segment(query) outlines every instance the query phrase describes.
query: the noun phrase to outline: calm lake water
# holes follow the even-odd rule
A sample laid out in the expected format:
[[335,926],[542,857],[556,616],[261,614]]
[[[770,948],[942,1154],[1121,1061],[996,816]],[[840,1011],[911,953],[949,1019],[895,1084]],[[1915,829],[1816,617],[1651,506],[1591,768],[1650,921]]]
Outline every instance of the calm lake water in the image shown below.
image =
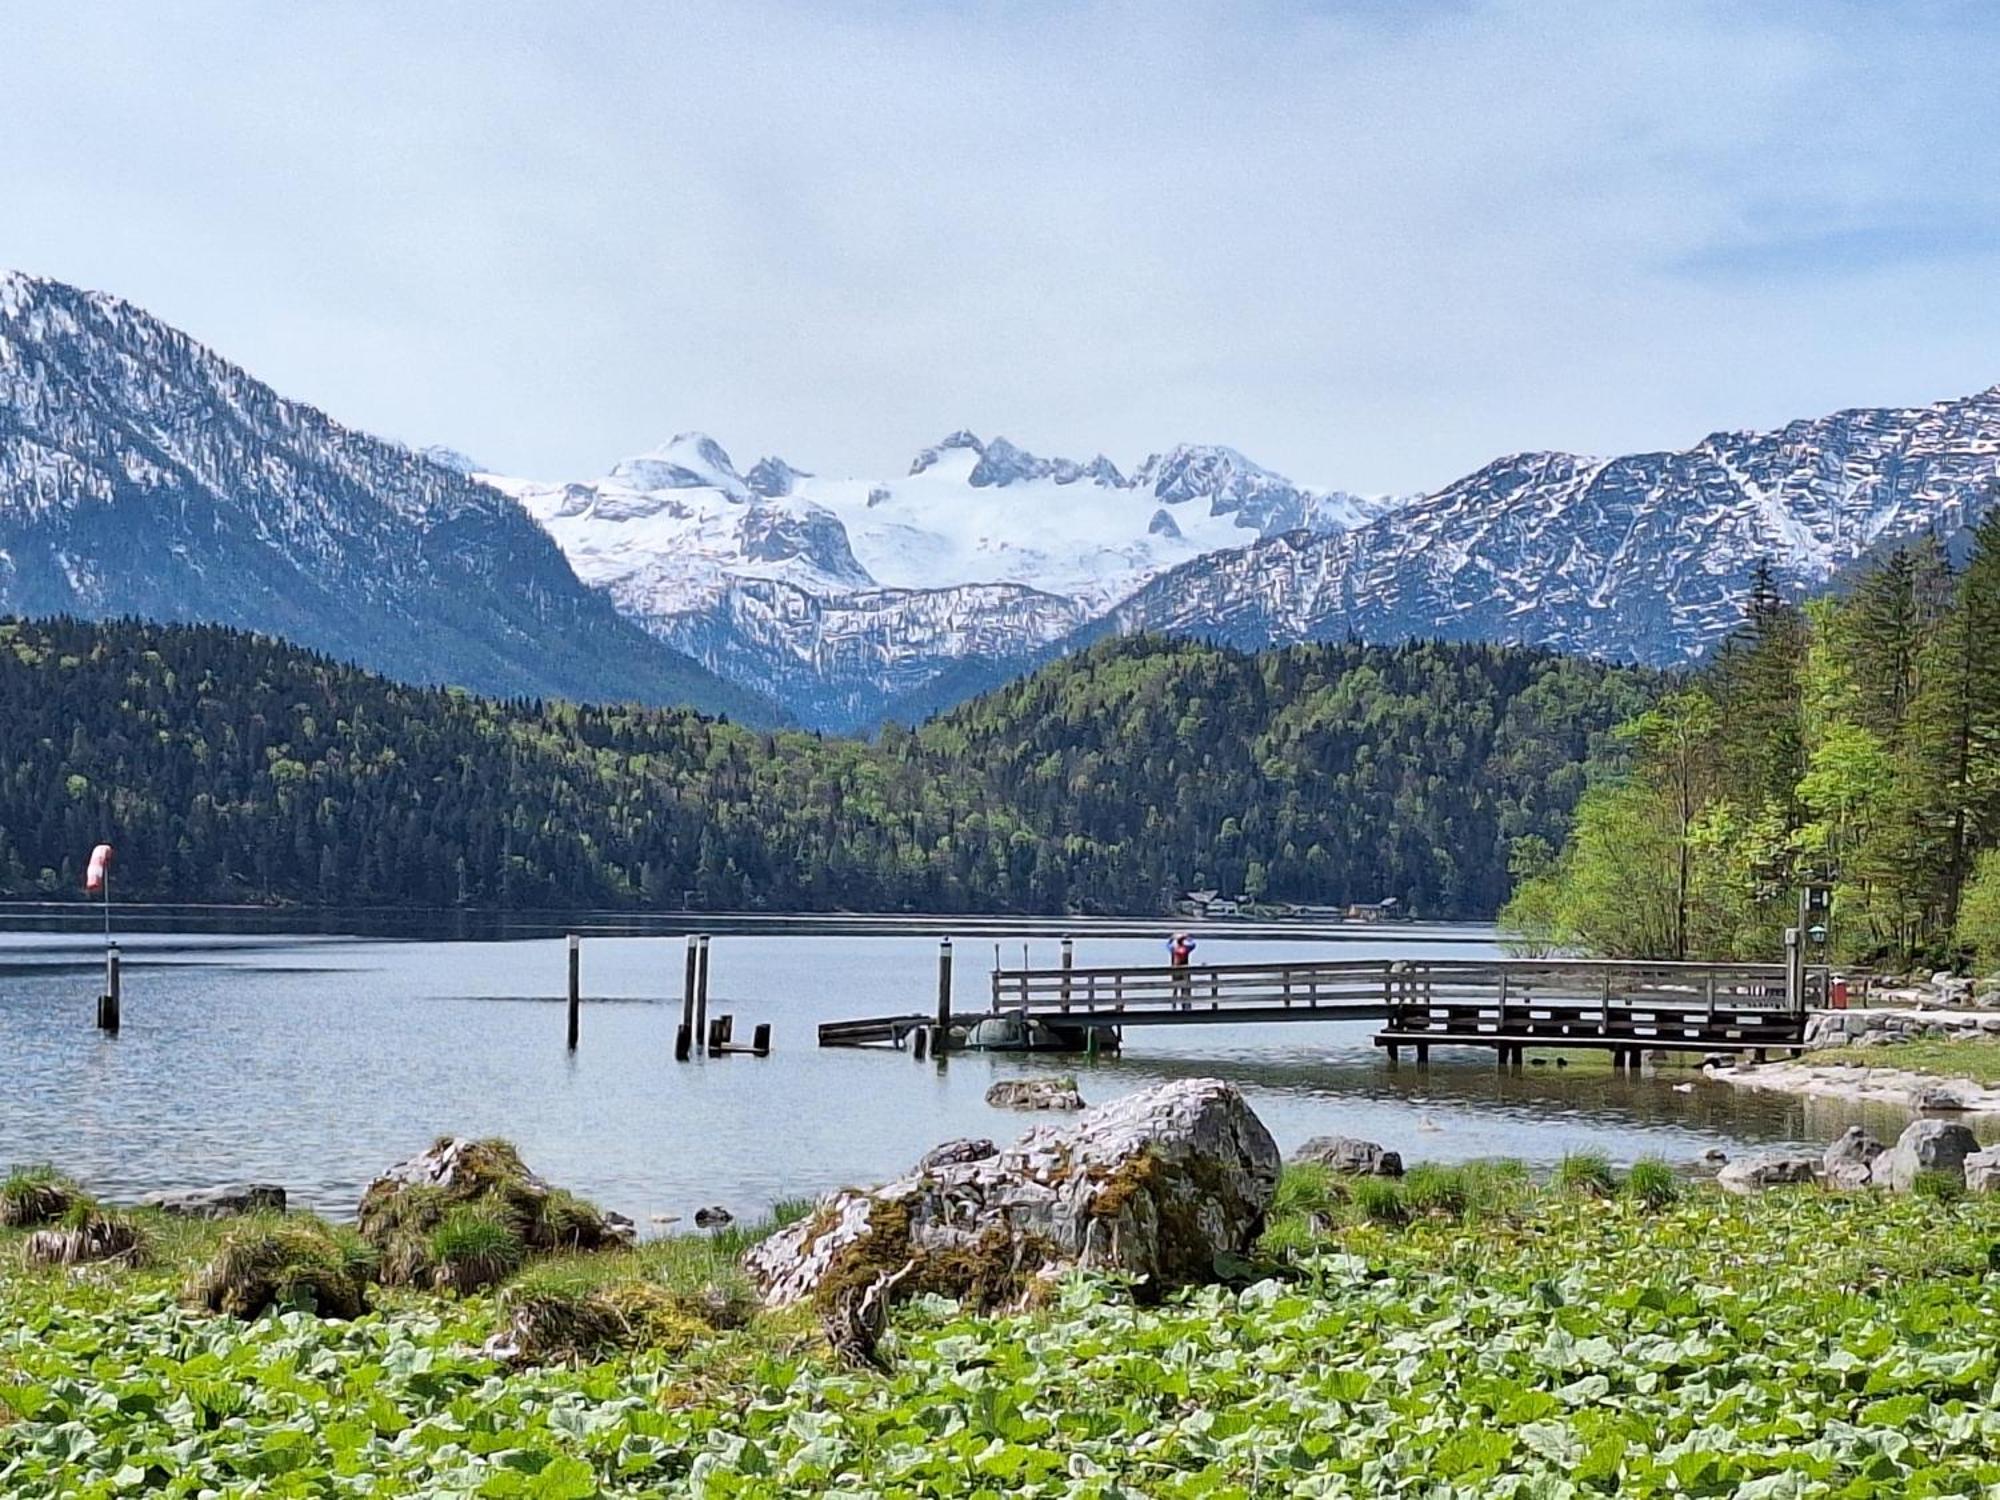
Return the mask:
[[[997,1077],[1074,1072],[1092,1103],[1172,1078],[1215,1075],[1238,1083],[1287,1151],[1316,1133],[1375,1139],[1418,1161],[1509,1155],[1546,1165],[1575,1150],[1690,1160],[1708,1148],[1829,1139],[1857,1119],[1893,1133],[1901,1118],[1709,1084],[1686,1070],[1631,1081],[1602,1070],[1541,1066],[1502,1076],[1488,1052],[1438,1050],[1428,1071],[1387,1069],[1366,1022],[1134,1030],[1124,1056],[1099,1060],[970,1053],[939,1067],[902,1053],[817,1048],[820,1020],[926,1010],[934,1003],[938,930],[957,930],[957,1007],[983,1009],[995,941],[1008,961],[1056,962],[1056,930],[1009,923],[848,921],[729,924],[712,920],[711,1012],[733,1012],[740,1038],[759,1020],[774,1025],[775,1055],[674,1063],[685,925],[584,921],[582,1048],[564,1048],[564,941],[555,923],[460,924],[460,938],[395,936],[391,918],[347,923],[367,936],[256,931],[278,923],[159,915],[123,924],[124,1030],[110,1039],[93,1029],[102,942],[74,917],[0,913],[0,1163],[51,1160],[114,1200],[153,1189],[253,1179],[284,1183],[298,1205],[346,1216],[373,1174],[445,1133],[506,1135],[536,1169],[641,1222],[717,1202],[749,1215],[778,1198],[888,1178],[941,1139],[978,1134],[1006,1141],[1041,1118],[988,1108],[982,1096]],[[1200,961],[1493,955],[1490,931],[1473,928],[1374,929],[1327,935],[1249,927],[1201,931]],[[1163,962],[1165,924],[1074,923],[1080,964]]]

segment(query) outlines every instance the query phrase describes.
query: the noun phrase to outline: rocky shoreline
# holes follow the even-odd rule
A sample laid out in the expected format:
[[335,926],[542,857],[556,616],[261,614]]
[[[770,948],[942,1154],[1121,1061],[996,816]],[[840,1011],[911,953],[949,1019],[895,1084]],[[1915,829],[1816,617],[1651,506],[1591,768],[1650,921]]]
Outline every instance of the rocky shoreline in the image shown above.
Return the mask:
[[1919,1113],[1944,1112],[1978,1115],[2000,1115],[2000,1090],[1972,1080],[1895,1068],[1799,1061],[1710,1067],[1704,1071],[1709,1079],[1732,1086],[1835,1099],[1862,1104],[1885,1104]]

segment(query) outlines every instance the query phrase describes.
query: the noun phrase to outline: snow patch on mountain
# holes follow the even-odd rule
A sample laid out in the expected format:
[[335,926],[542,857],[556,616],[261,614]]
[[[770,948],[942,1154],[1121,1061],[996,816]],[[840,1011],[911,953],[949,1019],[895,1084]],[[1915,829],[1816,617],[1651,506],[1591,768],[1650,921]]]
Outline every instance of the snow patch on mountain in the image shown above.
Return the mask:
[[[1205,553],[1290,530],[1329,531],[1384,513],[1396,501],[1306,490],[1227,447],[1185,445],[1149,456],[1128,476],[1103,454],[1084,461],[1039,456],[1009,441],[959,430],[920,452],[900,478],[830,478],[766,456],[743,475],[715,439],[690,431],[592,481],[549,484],[486,473],[478,477],[514,498],[553,536],[581,577],[608,592],[622,613],[738,682],[812,696],[805,711],[844,723],[971,656],[1025,657],[1111,607],[1147,580]],[[794,662],[817,663],[819,690],[796,675]]]
[[1849,410],[1769,432],[1719,432],[1687,450],[1599,459],[1559,453],[1512,454],[1380,520],[1338,534],[1285,536],[1196,560],[1147,584],[1104,622],[1117,630],[1199,631],[1249,646],[1355,635],[1378,642],[1424,636],[1534,643],[1663,665],[1699,658],[1739,622],[1752,571],[1764,559],[1795,595],[1818,590],[1863,554],[1934,529],[1950,533],[1978,515],[2000,484],[2000,388],[1919,408]]

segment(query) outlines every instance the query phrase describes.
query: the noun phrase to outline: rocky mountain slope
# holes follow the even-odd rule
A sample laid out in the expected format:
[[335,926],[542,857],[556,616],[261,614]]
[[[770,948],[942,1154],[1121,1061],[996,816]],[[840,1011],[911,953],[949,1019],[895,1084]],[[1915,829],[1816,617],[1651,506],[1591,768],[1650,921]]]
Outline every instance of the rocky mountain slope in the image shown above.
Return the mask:
[[[516,498],[555,537],[582,578],[605,589],[628,618],[732,680],[777,694],[809,722],[832,728],[860,727],[972,663],[1033,659],[1161,573],[1191,559],[1259,537],[1344,529],[1387,511],[1394,501],[1306,490],[1227,448],[1184,446],[1147,458],[1128,476],[1102,455],[1088,461],[1040,458],[1005,440],[959,431],[917,454],[906,475],[886,480],[825,478],[767,456],[742,473],[714,439],[690,432],[589,482],[546,484],[482,472],[477,477]],[[469,470],[469,460],[447,453],[442,460]]]
[[686,703],[764,721],[778,715],[760,696],[724,682],[622,619],[603,595],[582,585],[548,537],[509,500],[432,459],[343,427],[312,407],[287,400],[206,348],[123,300],[24,275],[0,273],[0,613],[209,621],[275,634],[411,681],[452,683],[500,694]]
[[1380,642],[1427,636],[1532,643],[1661,665],[1699,657],[1737,622],[1753,566],[1768,557],[1781,583],[1799,595],[1823,588],[1856,558],[1932,529],[1954,534],[1979,513],[2000,475],[2000,388],[1920,408],[1850,410],[1766,432],[1717,432],[1689,450],[1597,459],[1555,452],[1510,455],[1371,524],[1331,536],[1288,535],[1196,560],[1152,581],[1090,629],[1196,633],[1248,646],[1352,636]]

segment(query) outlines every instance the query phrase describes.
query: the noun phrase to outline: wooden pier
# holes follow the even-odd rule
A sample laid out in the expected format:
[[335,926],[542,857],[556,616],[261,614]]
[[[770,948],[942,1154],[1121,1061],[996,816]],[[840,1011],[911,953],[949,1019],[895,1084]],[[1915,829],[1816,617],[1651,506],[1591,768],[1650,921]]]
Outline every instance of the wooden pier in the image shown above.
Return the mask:
[[[1280,963],[995,969],[991,975],[990,1012],[949,1017],[950,1024],[969,1025],[991,1015],[1037,1021],[1080,1034],[1137,1027],[1375,1020],[1384,1024],[1373,1040],[1394,1062],[1407,1047],[1421,1064],[1434,1046],[1491,1048],[1503,1064],[1521,1061],[1525,1048],[1601,1049],[1634,1066],[1644,1051],[1756,1052],[1801,1049],[1807,1004],[1825,974],[1786,964],[1539,960],[1336,960]],[[902,1044],[928,1018],[911,1015],[829,1023],[820,1028],[820,1045]]]

